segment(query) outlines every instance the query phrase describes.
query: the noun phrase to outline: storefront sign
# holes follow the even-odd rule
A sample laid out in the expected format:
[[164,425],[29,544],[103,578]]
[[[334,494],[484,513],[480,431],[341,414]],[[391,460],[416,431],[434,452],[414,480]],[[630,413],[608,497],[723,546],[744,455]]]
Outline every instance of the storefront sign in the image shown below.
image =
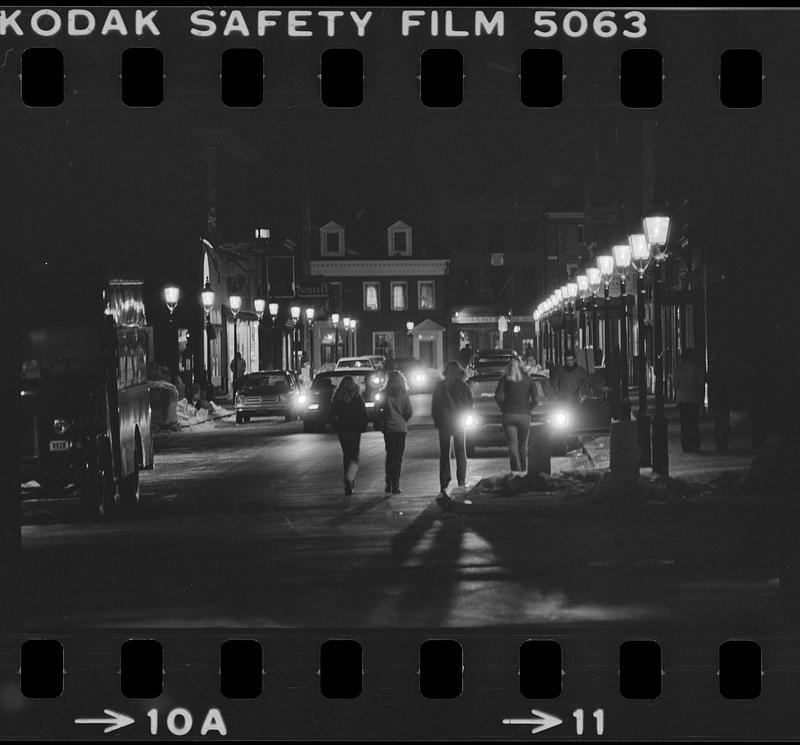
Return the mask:
[[327,297],[329,294],[329,284],[325,282],[314,284],[296,284],[297,296],[301,298],[318,297]]

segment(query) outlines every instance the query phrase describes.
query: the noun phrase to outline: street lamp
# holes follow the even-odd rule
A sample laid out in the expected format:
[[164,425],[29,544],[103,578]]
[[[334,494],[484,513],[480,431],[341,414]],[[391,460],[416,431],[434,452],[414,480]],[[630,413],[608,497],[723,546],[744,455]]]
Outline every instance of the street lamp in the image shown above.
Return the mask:
[[295,371],[300,372],[299,340],[298,323],[302,309],[296,305],[290,306],[290,313],[293,325],[293,355],[292,353],[295,367]]
[[174,324],[173,314],[179,300],[180,289],[174,286],[169,286],[164,289],[164,296],[166,304],[170,314],[169,322]]
[[350,318],[345,315],[342,320],[344,335],[344,356],[348,356],[348,345],[350,322]]
[[351,317],[350,322],[350,329],[352,333],[351,340],[351,354],[356,356],[357,352],[357,339],[356,334],[357,320]]
[[266,310],[266,300],[262,298],[255,298],[254,301],[254,307],[259,323],[260,324]]
[[612,255],[602,255],[597,257],[597,267],[601,273],[604,290],[604,349],[603,364],[607,367],[612,342],[609,300],[609,285],[614,269],[614,260]]
[[638,394],[639,402],[637,416],[638,437],[640,454],[640,467],[651,467],[651,452],[650,425],[647,409],[647,372],[645,338],[645,312],[646,290],[644,282],[645,272],[650,264],[651,252],[646,237],[643,233],[628,235],[628,240],[631,251],[631,262],[634,268],[638,272],[637,289],[637,326],[638,332],[637,349],[638,365],[637,374]]
[[206,357],[207,397],[211,398],[213,390],[211,368],[211,341],[213,330],[211,323],[211,311],[214,305],[215,295],[207,276],[203,291],[201,293],[201,299],[204,310],[206,314],[206,340],[207,344]]
[[670,218],[660,213],[655,213],[643,218],[643,225],[646,241],[652,248],[652,257],[655,263],[654,306],[654,348],[655,386],[655,412],[653,422],[652,442],[653,446],[652,461],[653,472],[666,476],[669,471],[667,424],[665,409],[664,383],[663,338],[661,302],[662,278],[661,263],[667,258],[666,247],[669,235]]
[[315,310],[313,307],[307,307],[305,313],[308,327],[309,349],[309,383],[313,380],[314,372],[314,347],[313,330]]
[[575,347],[576,326],[575,317],[575,306],[578,293],[578,287],[577,282],[568,282],[566,286],[567,296],[567,318],[568,348],[573,351]]
[[599,349],[599,330],[598,315],[597,294],[602,282],[602,276],[600,270],[596,267],[588,267],[586,271],[592,298],[592,342],[593,350]]
[[579,339],[580,346],[584,348],[588,346],[586,339],[586,300],[589,294],[589,282],[587,274],[581,274],[576,277],[577,290],[580,301],[581,301],[579,311],[580,341]]
[[277,318],[279,310],[279,304],[273,301],[268,303],[268,309],[271,319],[273,346],[273,363],[276,368],[282,368],[282,360],[279,360],[279,356],[282,357],[279,353]]
[[413,331],[415,327],[414,322],[409,320],[406,323],[407,334],[409,339],[409,357],[413,357]]
[[628,339],[627,326],[628,322],[627,307],[626,276],[632,260],[631,249],[628,244],[616,244],[612,249],[615,265],[620,277],[621,320],[620,331],[620,345],[622,356],[621,385],[620,420],[630,421],[629,382],[628,359]]
[[[238,351],[238,335],[237,331],[238,323],[238,315],[241,309],[242,303],[242,298],[238,295],[231,295],[229,298],[229,306],[233,316],[234,346],[234,361],[236,358],[236,354]],[[238,381],[238,374],[237,370],[238,366],[234,364],[233,375],[233,388],[236,389],[236,384]]]
[[339,328],[340,314],[335,312],[331,314],[331,319],[334,326],[335,334],[334,361],[334,362],[338,360],[339,356],[338,352],[339,346]]

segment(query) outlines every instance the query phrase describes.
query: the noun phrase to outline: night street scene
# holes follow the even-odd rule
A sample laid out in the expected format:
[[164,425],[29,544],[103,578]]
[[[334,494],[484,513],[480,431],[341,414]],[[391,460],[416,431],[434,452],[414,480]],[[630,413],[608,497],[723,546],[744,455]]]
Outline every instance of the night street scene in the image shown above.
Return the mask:
[[[6,573],[9,625],[30,632],[58,628],[512,628],[527,632],[627,630],[759,635],[792,628],[798,616],[795,570],[798,540],[797,231],[800,114],[780,72],[766,80],[794,106],[722,107],[716,92],[719,51],[701,42],[712,21],[702,16],[682,40],[661,44],[668,75],[660,108],[629,108],[619,103],[618,55],[625,47],[592,39],[564,49],[567,92],[560,107],[525,107],[519,100],[520,54],[533,43],[523,28],[509,28],[505,39],[459,40],[466,64],[462,105],[432,108],[419,102],[418,53],[446,41],[412,36],[403,47],[381,26],[361,40],[348,27],[335,45],[361,48],[366,61],[364,102],[356,107],[327,107],[319,100],[319,56],[331,42],[323,35],[307,40],[198,39],[168,32],[163,105],[135,108],[119,103],[116,72],[87,92],[93,66],[119,59],[118,39],[65,40],[65,103],[52,109],[20,106],[13,53],[2,92],[4,246],[4,536],[19,548]],[[260,45],[266,60],[263,104],[228,108],[219,101],[219,56],[227,47]]]

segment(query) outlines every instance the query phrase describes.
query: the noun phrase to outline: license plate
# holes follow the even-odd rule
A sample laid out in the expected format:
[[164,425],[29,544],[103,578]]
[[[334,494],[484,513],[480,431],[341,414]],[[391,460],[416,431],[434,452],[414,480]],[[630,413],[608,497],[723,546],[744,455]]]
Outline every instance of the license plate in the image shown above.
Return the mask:
[[65,440],[54,440],[49,442],[49,450],[52,452],[57,452],[64,451],[68,450],[70,445],[69,441]]

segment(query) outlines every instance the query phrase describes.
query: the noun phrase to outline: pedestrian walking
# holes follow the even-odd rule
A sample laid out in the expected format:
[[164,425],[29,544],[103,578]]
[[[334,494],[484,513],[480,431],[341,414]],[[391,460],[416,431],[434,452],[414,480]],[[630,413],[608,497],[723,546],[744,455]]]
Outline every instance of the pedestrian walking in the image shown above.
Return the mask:
[[358,386],[352,376],[344,376],[333,395],[329,415],[329,422],[338,435],[343,457],[343,476],[345,495],[349,496],[353,493],[356,476],[358,471],[361,434],[367,429],[368,421],[365,403],[362,397]]
[[230,369],[232,373],[232,381],[233,379],[232,388],[235,394],[238,390],[240,378],[244,375],[246,368],[246,364],[240,352],[237,350],[230,364]]
[[708,376],[708,390],[709,406],[713,420],[713,433],[717,452],[724,452],[728,449],[730,437],[730,409],[731,405],[730,394],[730,376],[731,362],[726,353],[721,351],[716,351],[711,355]]
[[703,370],[696,361],[693,349],[687,347],[681,357],[681,361],[676,367],[673,373],[672,380],[680,415],[681,431],[681,444],[684,452],[693,453],[700,449],[701,439],[699,425],[700,412],[704,402],[705,382],[705,376]]
[[565,365],[555,368],[550,377],[551,383],[561,399],[577,402],[586,387],[593,389],[597,387],[584,368],[577,365],[576,357],[573,350],[566,350],[565,355]]
[[468,365],[472,357],[472,351],[471,346],[468,342],[459,352],[459,361],[462,366],[466,368]]
[[385,494],[397,494],[402,493],[399,484],[408,428],[407,424],[413,413],[406,380],[400,371],[394,370],[389,373],[386,385],[381,394],[381,399],[376,410],[376,422],[383,433],[386,453],[385,470],[386,485]]
[[440,499],[449,502],[449,497],[446,490],[452,478],[450,458],[451,440],[456,460],[456,477],[459,486],[464,486],[466,482],[467,461],[466,452],[465,431],[462,418],[472,407],[472,393],[464,381],[465,371],[457,361],[451,360],[444,369],[444,379],[436,384],[432,398],[432,416],[434,424],[438,431],[440,455],[439,464]]
[[509,452],[512,475],[523,476],[527,471],[527,450],[531,421],[531,412],[538,402],[535,382],[524,369],[520,359],[512,358],[497,386],[494,397],[503,414],[502,423],[506,436]]

